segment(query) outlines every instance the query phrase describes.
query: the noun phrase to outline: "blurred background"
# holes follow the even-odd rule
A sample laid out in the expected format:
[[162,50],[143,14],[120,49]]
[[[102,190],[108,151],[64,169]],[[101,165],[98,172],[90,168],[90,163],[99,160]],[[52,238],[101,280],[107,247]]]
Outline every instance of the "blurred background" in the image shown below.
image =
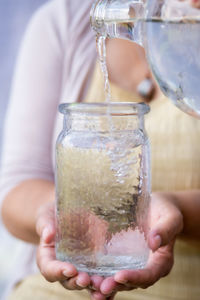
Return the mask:
[[[22,37],[31,16],[39,6],[48,1],[49,0],[0,0],[0,159],[1,157],[2,142],[4,121],[6,113],[7,104],[8,104],[13,72],[19,48]],[[6,286],[6,284],[9,280],[9,276],[17,254],[20,243],[9,235],[4,228],[0,219],[0,241],[1,239],[0,248],[0,299],[2,299],[2,295]]]

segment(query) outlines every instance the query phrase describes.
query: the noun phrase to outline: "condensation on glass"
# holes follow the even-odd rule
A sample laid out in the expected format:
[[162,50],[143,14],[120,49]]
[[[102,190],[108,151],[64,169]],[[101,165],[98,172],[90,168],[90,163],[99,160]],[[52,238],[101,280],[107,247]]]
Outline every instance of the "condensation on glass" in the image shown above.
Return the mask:
[[91,274],[97,274],[105,276],[109,276],[123,269],[137,269],[145,266],[149,256],[149,249],[147,243],[150,190],[149,142],[144,127],[144,114],[149,111],[149,107],[143,103],[111,103],[109,104],[62,104],[59,109],[64,116],[63,129],[58,138],[56,152],[56,174],[57,208],[56,212],[57,220],[56,253],[57,259],[73,263],[81,271],[85,271]]

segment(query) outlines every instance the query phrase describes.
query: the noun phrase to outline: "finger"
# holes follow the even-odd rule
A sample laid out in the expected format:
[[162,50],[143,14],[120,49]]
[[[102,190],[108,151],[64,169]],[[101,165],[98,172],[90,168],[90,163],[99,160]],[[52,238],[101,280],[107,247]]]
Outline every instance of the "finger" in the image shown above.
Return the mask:
[[141,270],[124,270],[117,273],[114,277],[115,281],[122,284],[126,285],[133,288],[150,286],[151,285],[156,281],[156,279],[154,275],[150,269],[145,269]]
[[93,291],[89,291],[90,295],[90,299],[93,300],[106,300],[107,299],[106,296],[101,293],[97,291],[91,292]]
[[168,244],[181,232],[183,225],[183,218],[181,213],[177,210],[166,216],[161,218],[160,219],[150,232],[148,238],[148,243],[150,248],[154,251],[156,251],[159,247],[164,246]]
[[41,242],[44,244],[49,244],[53,242],[54,242],[55,238],[56,230],[54,226],[54,225],[49,223],[48,226],[44,227],[42,233],[40,237],[41,238]]
[[147,269],[151,270],[156,280],[167,275],[170,271],[173,265],[174,261],[173,248],[174,250],[175,239],[174,239],[166,246],[160,247],[151,257],[147,265]]
[[115,281],[119,283],[123,284],[128,287],[137,288],[137,287],[146,288],[152,285],[159,279],[162,277],[166,276],[170,271],[173,265],[173,256],[172,252],[174,242],[173,240],[170,244],[170,245],[159,248],[159,250],[153,254],[151,256],[147,266],[145,269],[135,270],[124,270],[117,273],[114,277]]
[[77,273],[76,269],[71,264],[62,262],[56,260],[49,262],[45,267],[41,267],[40,270],[43,276],[50,282],[61,281],[75,276]]
[[63,282],[62,283],[64,287],[70,290],[80,290],[84,289],[88,287],[90,283],[90,278],[88,274],[86,273],[79,273],[78,275],[67,280]]
[[118,284],[114,279],[114,277],[109,277],[103,280],[101,285],[100,288],[101,293],[105,295],[110,295],[117,290],[118,286]]
[[64,287],[69,290],[82,290],[82,288],[78,286],[77,286],[76,282],[77,278],[76,276],[74,277],[73,277],[67,280],[61,282],[61,283],[63,286]]
[[90,278],[91,280],[90,287],[89,287],[91,290],[98,291],[100,290],[100,287],[103,280],[103,277],[95,275],[94,275]]
[[150,248],[153,252],[157,250],[160,246],[161,248],[162,243],[162,239],[160,235],[158,234],[157,230],[154,230],[150,232],[148,238],[148,244]]
[[49,238],[49,236],[54,236],[55,234],[55,216],[54,207],[55,207],[54,203],[48,203],[44,205],[43,205],[39,212],[38,213],[36,221],[36,231],[40,237],[41,237],[47,242]]
[[117,293],[114,293],[110,296],[108,296],[104,295],[99,292],[90,292],[91,300],[113,300],[116,294]]
[[66,262],[62,262],[55,259],[55,251],[54,247],[49,247],[39,246],[37,254],[37,263],[40,270],[42,274],[48,281],[52,282],[64,280],[67,278],[70,278],[77,275],[77,271],[75,267],[71,264]]
[[79,272],[78,277],[77,275],[76,283],[79,287],[84,288],[88,287],[90,285],[91,281],[89,275],[85,272]]

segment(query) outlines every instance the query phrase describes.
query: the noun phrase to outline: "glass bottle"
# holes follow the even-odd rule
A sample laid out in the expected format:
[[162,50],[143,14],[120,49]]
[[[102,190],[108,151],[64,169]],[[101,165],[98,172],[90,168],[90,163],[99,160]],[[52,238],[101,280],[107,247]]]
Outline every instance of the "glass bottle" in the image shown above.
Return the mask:
[[130,40],[136,42],[141,45],[143,45],[142,39],[143,35],[142,28],[139,20],[144,18],[145,11],[144,1],[140,0],[97,0],[93,5],[90,13],[90,17],[91,25],[94,31],[96,31],[98,35],[104,36],[110,38],[121,38]]
[[172,100],[176,106],[185,112],[195,117],[200,118],[200,87],[199,83],[200,71],[200,62],[199,58],[200,46],[200,1],[160,0],[98,0],[93,6],[91,13],[91,25],[98,35],[111,38],[120,38],[132,41],[144,46],[151,69],[163,93]]
[[81,271],[104,276],[111,276],[119,270],[143,268],[146,264],[149,256],[149,248],[147,243],[150,188],[149,142],[144,127],[144,115],[149,111],[149,107],[143,103],[78,104],[61,104],[59,110],[64,116],[63,129],[58,138],[57,143],[56,157],[57,165],[56,174],[57,208],[56,212],[57,220],[56,255],[59,260],[71,262]]

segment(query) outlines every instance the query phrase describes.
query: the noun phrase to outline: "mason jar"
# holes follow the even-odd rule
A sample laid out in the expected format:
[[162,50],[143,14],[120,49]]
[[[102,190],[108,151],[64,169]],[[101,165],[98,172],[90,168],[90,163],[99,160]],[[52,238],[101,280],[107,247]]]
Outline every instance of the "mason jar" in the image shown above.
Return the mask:
[[56,256],[58,260],[71,262],[78,270],[103,276],[110,276],[123,269],[139,269],[145,266],[149,256],[149,248],[147,243],[150,194],[150,176],[149,143],[144,126],[144,116],[149,110],[149,106],[143,103],[125,103],[95,104],[79,103],[75,104],[60,104],[59,109],[64,116],[63,128],[57,140],[56,153],[56,191],[57,195],[56,224],[57,228],[56,243]]

